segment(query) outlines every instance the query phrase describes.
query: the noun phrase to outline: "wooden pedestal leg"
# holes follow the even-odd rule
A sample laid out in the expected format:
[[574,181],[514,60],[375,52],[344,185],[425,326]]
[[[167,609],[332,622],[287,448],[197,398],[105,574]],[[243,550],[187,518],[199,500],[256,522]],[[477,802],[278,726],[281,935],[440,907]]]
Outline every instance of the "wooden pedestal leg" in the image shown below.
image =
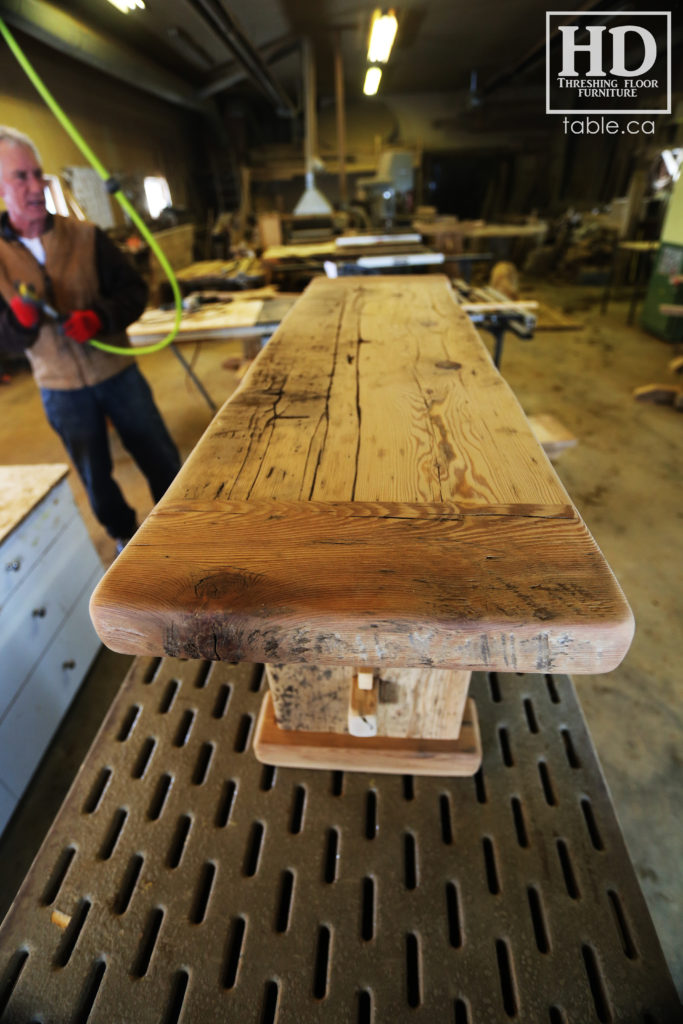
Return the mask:
[[474,775],[481,762],[481,747],[475,705],[467,696],[471,672],[423,669],[385,669],[375,672],[344,667],[326,668],[304,665],[266,665],[269,690],[263,701],[254,742],[255,756],[264,763],[297,767],[430,775]]

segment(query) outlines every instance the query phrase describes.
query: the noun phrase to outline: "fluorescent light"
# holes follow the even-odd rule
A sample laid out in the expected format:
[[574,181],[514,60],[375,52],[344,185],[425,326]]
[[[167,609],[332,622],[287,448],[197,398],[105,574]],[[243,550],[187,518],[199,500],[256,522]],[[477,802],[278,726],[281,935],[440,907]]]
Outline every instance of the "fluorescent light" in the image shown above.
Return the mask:
[[363,89],[364,95],[371,96],[377,93],[382,73],[380,68],[376,67],[371,67],[367,69]]
[[368,63],[387,63],[397,30],[397,21],[394,11],[390,10],[387,14],[383,15],[379,9],[373,13],[368,51]]
[[132,10],[145,8],[145,3],[141,0],[109,0],[110,3],[123,13],[127,13]]

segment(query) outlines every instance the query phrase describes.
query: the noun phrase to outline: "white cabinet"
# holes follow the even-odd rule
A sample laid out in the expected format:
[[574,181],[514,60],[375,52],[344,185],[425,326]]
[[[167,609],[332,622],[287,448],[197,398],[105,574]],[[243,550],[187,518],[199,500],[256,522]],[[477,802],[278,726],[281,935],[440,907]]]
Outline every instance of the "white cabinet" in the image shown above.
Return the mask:
[[78,511],[66,479],[67,465],[47,466],[0,466],[0,833],[8,821],[100,646],[88,614],[89,597],[104,570]]

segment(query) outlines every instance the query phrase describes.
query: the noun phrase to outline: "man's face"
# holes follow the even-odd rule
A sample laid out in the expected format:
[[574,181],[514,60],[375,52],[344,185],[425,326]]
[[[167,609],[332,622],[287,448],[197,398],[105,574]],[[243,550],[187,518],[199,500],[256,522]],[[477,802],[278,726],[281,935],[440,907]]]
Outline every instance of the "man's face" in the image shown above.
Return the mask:
[[42,232],[46,215],[43,172],[32,150],[25,146],[3,141],[0,145],[0,197],[4,200],[12,226],[20,233],[33,238]]

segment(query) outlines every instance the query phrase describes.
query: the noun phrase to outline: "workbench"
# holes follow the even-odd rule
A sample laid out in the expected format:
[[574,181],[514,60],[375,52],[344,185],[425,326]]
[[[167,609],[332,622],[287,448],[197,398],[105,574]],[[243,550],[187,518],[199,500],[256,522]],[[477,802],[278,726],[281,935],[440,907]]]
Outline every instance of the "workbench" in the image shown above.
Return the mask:
[[445,277],[314,280],[213,422],[167,493],[97,588],[90,608],[95,626],[107,646],[129,653],[267,663],[272,700],[265,700],[255,750],[269,762],[447,774],[475,771],[480,759],[475,708],[466,700],[470,670],[601,672],[615,668],[629,647],[634,624],[623,594],[533,435],[515,398],[496,370]]
[[[196,299],[196,305],[184,309],[176,337],[170,345],[171,350],[204,398],[213,414],[217,411],[217,405],[178,347],[178,343],[242,338],[244,359],[252,359],[294,304],[298,296],[280,294],[267,287],[235,293],[235,297],[220,293],[196,293],[190,297]],[[175,324],[175,308],[150,308],[145,310],[141,317],[126,329],[132,347],[155,344],[170,334]]]
[[[479,243],[484,240],[500,249],[525,241],[533,245],[541,245],[547,235],[548,227],[546,222],[534,220],[521,224],[504,224],[488,223],[484,221],[461,220],[453,216],[441,216],[430,220],[417,219],[413,223],[414,230],[420,233],[427,244],[443,252],[448,260],[455,255],[469,251],[473,252]],[[499,250],[496,258],[501,259],[507,254]]]
[[[201,302],[202,294],[198,295],[199,304],[195,307],[184,310],[176,338],[176,342],[191,342],[207,340],[224,340],[228,338],[269,337],[299,296],[279,294],[268,288],[230,294],[211,293],[212,302]],[[175,309],[150,308],[145,310],[141,317],[127,328],[127,333],[133,347],[154,344],[170,333],[175,321]]]
[[444,263],[444,255],[422,244],[419,235],[410,233],[403,235],[349,235],[323,242],[272,246],[265,250],[261,258],[263,263],[273,274],[289,276],[306,272],[313,274],[323,272],[326,264],[332,264],[340,276],[346,273],[374,274],[379,272],[392,273],[412,271],[439,266]]

